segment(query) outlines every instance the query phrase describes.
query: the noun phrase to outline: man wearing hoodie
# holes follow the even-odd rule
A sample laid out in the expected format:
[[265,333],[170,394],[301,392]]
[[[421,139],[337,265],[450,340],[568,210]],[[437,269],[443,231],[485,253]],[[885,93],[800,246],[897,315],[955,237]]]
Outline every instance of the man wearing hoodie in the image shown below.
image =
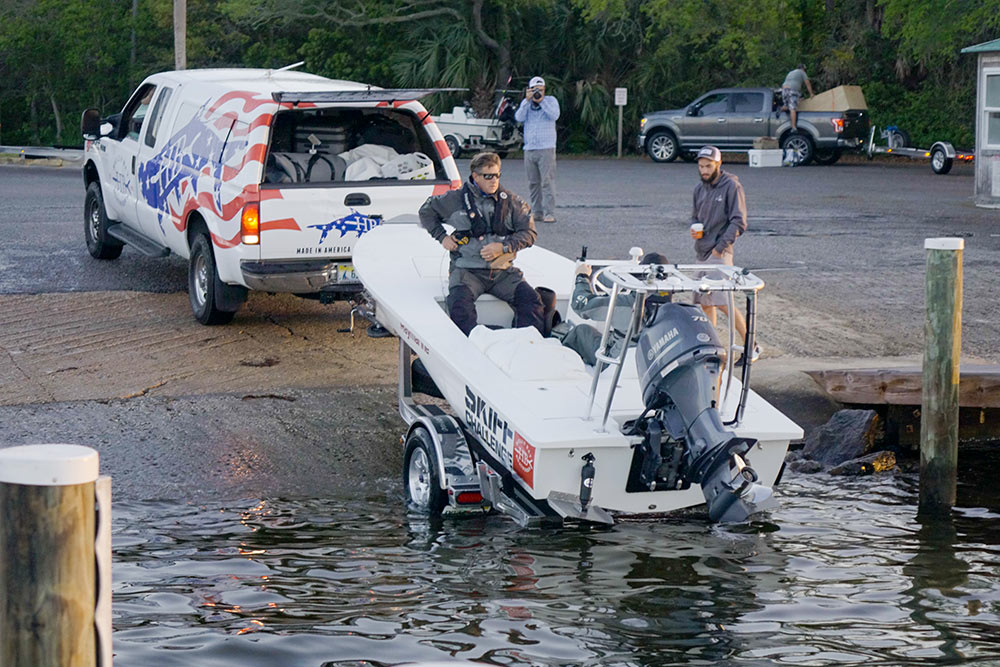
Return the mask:
[[[713,146],[704,146],[698,151],[697,158],[700,181],[694,191],[691,235],[695,242],[695,250],[698,263],[734,265],[734,245],[737,239],[747,228],[747,210],[744,189],[735,176],[721,169],[722,158],[720,150]],[[731,319],[740,337],[746,337],[746,323],[743,314],[737,309],[732,314],[728,313],[728,297],[719,291],[695,295],[695,302],[701,305],[711,323],[715,326],[717,319],[716,308]],[[756,345],[751,359],[756,359],[760,352],[760,347]]]

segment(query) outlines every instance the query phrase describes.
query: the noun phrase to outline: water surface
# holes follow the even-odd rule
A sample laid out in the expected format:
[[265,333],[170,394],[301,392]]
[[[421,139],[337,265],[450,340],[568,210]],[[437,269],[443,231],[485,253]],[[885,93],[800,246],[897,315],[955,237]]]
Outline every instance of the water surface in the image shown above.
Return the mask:
[[861,479],[786,474],[780,488],[781,506],[762,522],[720,527],[695,519],[620,524],[610,529],[577,526],[521,529],[504,517],[486,516],[432,522],[402,512],[399,485],[392,480],[366,498],[290,499],[244,499],[205,505],[153,503],[116,504],[114,519],[114,641],[116,665],[282,666],[389,665],[418,660],[465,659],[496,665],[843,664],[933,664],[1000,660],[1000,505],[991,473],[1000,461],[996,447],[978,454],[963,473],[958,509],[945,521],[918,522],[916,477],[900,473]]

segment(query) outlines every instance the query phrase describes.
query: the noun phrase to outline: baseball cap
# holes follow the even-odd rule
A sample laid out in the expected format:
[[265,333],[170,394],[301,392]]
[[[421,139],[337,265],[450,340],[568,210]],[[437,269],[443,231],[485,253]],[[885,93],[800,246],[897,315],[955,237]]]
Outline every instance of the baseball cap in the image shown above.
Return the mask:
[[716,146],[705,145],[697,152],[697,159],[706,158],[716,162],[721,162],[722,160],[721,152]]
[[538,86],[543,87],[545,86],[545,81],[541,76],[536,76],[531,78],[529,82],[529,87],[534,87]]

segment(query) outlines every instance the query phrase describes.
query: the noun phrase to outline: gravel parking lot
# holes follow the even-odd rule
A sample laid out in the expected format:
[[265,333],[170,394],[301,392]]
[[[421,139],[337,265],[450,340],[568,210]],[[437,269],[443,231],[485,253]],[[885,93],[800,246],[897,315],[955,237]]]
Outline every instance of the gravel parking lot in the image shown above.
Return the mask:
[[[326,306],[289,296],[254,294],[230,327],[203,327],[194,322],[187,307],[185,262],[146,258],[127,248],[118,262],[98,262],[87,255],[82,232],[83,187],[78,168],[0,166],[3,242],[0,252],[0,356],[10,361],[0,366],[0,446],[59,440],[95,446],[101,453],[103,470],[115,477],[117,493],[132,497],[190,497],[218,492],[320,495],[332,484],[376,483],[397,474],[401,421],[395,413],[396,342],[336,332],[347,325],[346,305]],[[963,351],[969,360],[1000,363],[997,299],[993,286],[1000,257],[1000,212],[972,205],[972,167],[960,164],[947,176],[935,176],[925,162],[844,162],[831,167],[751,169],[744,163],[729,167],[746,186],[750,215],[749,231],[737,244],[737,263],[758,270],[768,284],[761,297],[760,337],[766,353],[755,369],[755,387],[808,426],[823,422],[833,406],[816,392],[800,369],[920,362],[923,319],[924,238],[943,236],[964,237]],[[558,163],[558,223],[539,225],[539,244],[573,257],[587,244],[590,257],[625,257],[632,246],[661,251],[678,263],[694,259],[687,226],[696,168],[681,162],[658,166],[644,159],[563,159]],[[527,193],[521,160],[510,159],[503,166],[505,186]]]

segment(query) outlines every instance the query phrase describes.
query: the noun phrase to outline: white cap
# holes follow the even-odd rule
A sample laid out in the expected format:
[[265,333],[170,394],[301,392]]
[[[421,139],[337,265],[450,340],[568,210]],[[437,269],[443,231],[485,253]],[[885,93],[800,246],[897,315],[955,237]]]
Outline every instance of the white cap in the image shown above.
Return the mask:
[[0,483],[4,483],[35,486],[63,486],[95,482],[99,475],[99,456],[97,451],[88,447],[69,444],[40,444],[19,446],[0,449]]
[[545,87],[545,80],[539,76],[535,76],[530,79],[529,83],[529,87]]

